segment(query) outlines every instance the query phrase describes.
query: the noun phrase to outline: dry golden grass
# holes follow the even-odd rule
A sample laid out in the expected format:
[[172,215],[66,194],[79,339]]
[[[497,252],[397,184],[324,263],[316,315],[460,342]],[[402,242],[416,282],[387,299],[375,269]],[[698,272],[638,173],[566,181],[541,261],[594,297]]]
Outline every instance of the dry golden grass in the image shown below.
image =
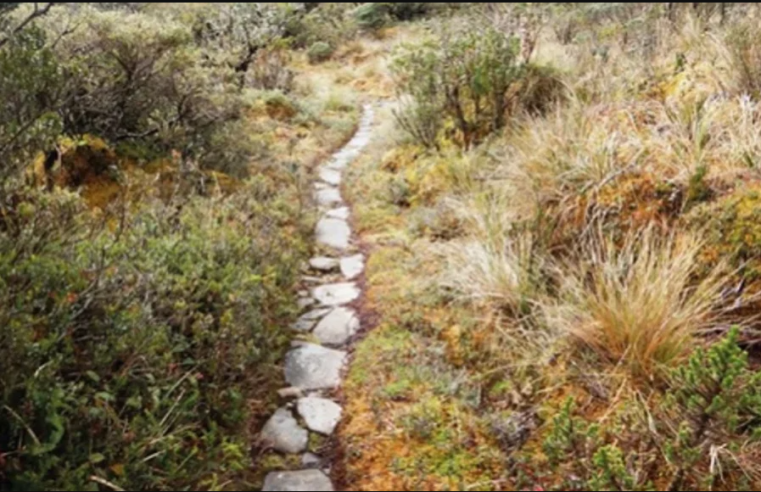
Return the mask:
[[556,267],[560,293],[559,300],[543,305],[547,323],[558,331],[565,332],[609,361],[628,367],[634,375],[653,377],[664,367],[669,367],[683,358],[698,341],[698,336],[715,327],[720,315],[719,303],[728,278],[724,267],[717,267],[701,280],[695,283],[697,260],[702,244],[694,235],[658,237],[653,228],[626,237],[622,246],[600,236],[596,240],[584,245],[578,262]]

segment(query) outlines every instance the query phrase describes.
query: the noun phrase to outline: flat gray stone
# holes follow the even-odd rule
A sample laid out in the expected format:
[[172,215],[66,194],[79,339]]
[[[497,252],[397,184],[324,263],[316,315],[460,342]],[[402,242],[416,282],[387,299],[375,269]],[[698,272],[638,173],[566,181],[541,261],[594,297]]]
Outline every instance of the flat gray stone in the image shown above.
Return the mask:
[[320,179],[324,182],[328,184],[334,186],[339,186],[342,180],[341,172],[337,170],[326,167],[322,167],[319,172]]
[[314,328],[318,320],[322,318],[332,311],[328,308],[323,308],[321,309],[316,309],[308,312],[303,315],[292,325],[292,329],[299,332],[309,332]]
[[318,456],[311,453],[307,453],[302,456],[301,465],[306,469],[317,469],[321,468],[322,464],[322,459]]
[[316,230],[316,239],[318,243],[333,248],[341,250],[347,249],[349,245],[351,234],[351,230],[346,220],[327,218],[323,218],[317,223]]
[[343,283],[329,284],[317,287],[312,290],[312,296],[316,299],[323,305],[328,306],[338,306],[351,303],[360,297],[361,292],[355,283],[351,282]]
[[314,327],[316,323],[316,320],[309,320],[300,318],[291,325],[291,329],[297,332],[310,332]]
[[304,344],[286,354],[285,375],[288,384],[306,391],[338,388],[341,382],[341,371],[346,361],[347,354],[342,351],[333,350],[312,344]]
[[342,273],[348,280],[352,280],[358,277],[364,271],[365,265],[365,257],[361,253],[353,256],[342,258],[340,261],[340,268]]
[[299,399],[297,403],[297,410],[309,429],[315,432],[328,436],[332,435],[341,419],[342,411],[342,407],[330,400],[312,397]]
[[322,472],[318,470],[303,470],[305,471],[287,472],[277,472],[271,473],[266,477],[263,492],[299,492],[303,491],[326,492],[332,492],[335,490],[329,478]]
[[326,213],[326,217],[331,218],[344,220],[348,220],[350,213],[350,209],[347,207],[341,207],[329,211]]
[[340,307],[333,310],[322,319],[314,330],[313,334],[318,338],[321,343],[328,345],[335,345],[339,346],[347,343],[351,337],[355,335],[359,329],[360,323],[354,310]]
[[323,272],[330,272],[335,270],[339,268],[341,262],[337,259],[324,257],[315,257],[317,258],[312,258],[309,262],[311,268]]
[[291,411],[281,407],[271,418],[264,427],[261,436],[262,441],[277,451],[288,454],[297,454],[305,451],[308,445],[309,433],[298,424]]
[[319,205],[325,207],[332,207],[343,202],[340,193],[338,189],[333,187],[328,187],[323,189],[318,189],[316,193],[316,199]]
[[316,300],[310,297],[303,297],[298,299],[297,304],[300,310],[301,309],[305,309],[313,305],[317,302]]

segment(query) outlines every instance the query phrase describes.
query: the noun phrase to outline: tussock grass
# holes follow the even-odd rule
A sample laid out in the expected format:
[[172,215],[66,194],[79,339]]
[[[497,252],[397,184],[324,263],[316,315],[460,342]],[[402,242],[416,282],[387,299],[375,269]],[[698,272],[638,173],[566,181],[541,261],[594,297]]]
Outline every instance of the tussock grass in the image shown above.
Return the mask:
[[683,358],[697,342],[697,337],[716,327],[721,311],[718,306],[728,278],[724,266],[716,267],[700,281],[694,282],[697,271],[697,259],[702,243],[693,235],[658,237],[653,228],[626,237],[623,247],[601,236],[583,245],[579,263],[559,266],[555,269],[560,288],[559,300],[543,305],[547,323],[556,329],[567,333],[579,342],[591,348],[604,358],[627,367],[634,375],[653,377],[664,367],[671,366]]
[[442,281],[442,286],[450,289],[462,298],[481,304],[489,305],[518,315],[527,313],[530,305],[538,294],[541,283],[540,273],[545,263],[540,243],[532,230],[516,226],[516,216],[511,212],[508,196],[500,194],[495,194],[465,203],[452,200],[447,205],[458,211],[460,218],[469,234],[466,238],[448,243],[440,248],[447,265]]

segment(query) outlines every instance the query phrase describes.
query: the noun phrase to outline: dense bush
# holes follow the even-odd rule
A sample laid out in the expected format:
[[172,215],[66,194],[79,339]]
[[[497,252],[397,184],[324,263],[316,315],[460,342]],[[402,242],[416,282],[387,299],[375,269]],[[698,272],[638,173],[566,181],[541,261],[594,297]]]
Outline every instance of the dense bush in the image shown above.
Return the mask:
[[357,26],[350,14],[352,8],[352,4],[332,3],[322,3],[302,15],[292,15],[288,17],[284,34],[293,47],[303,49],[319,42],[325,42],[335,47],[357,35]]
[[310,46],[307,52],[308,58],[311,63],[317,63],[328,60],[332,55],[334,51],[333,47],[329,44],[325,42],[317,42]]
[[[490,133],[503,127],[509,115],[521,109],[540,110],[552,99],[559,95],[558,83],[547,69],[537,69],[520,57],[520,43],[518,38],[506,35],[493,27],[483,31],[461,30],[444,34],[437,40],[421,46],[406,46],[395,58],[393,67],[397,80],[398,93],[409,97],[408,102],[396,115],[400,125],[421,143],[429,147],[433,145],[440,130],[436,127],[451,121],[463,146],[469,147]],[[432,115],[439,115],[440,123],[431,123]]]
[[[230,179],[247,177],[252,158],[263,157],[266,145],[243,114],[256,104],[249,91],[239,88],[240,75],[283,92],[292,80],[286,57],[275,56],[280,47],[264,34],[250,63],[268,58],[268,65],[239,71],[248,54],[245,35],[236,30],[212,41],[194,36],[195,14],[182,21],[170,14],[160,18],[146,8],[124,9],[84,6],[26,7],[0,9],[0,296],[0,487],[22,490],[92,490],[103,486],[133,490],[219,489],[221,481],[245,488],[250,440],[246,428],[259,416],[251,401],[266,402],[280,375],[274,368],[288,341],[282,322],[294,314],[291,293],[311,229],[304,220],[296,181],[290,169],[271,161],[259,165],[267,170],[246,182]],[[72,189],[83,185],[85,175],[116,190],[96,209]],[[219,63],[229,42],[236,47]]]
[[61,88],[63,84],[63,73],[52,50],[47,47],[45,34],[37,29],[29,29],[12,38],[0,52],[0,98],[3,102],[0,109],[0,183],[16,174],[20,166],[27,161],[40,148],[49,147],[61,129],[60,120],[55,110],[61,96]]
[[290,306],[284,292],[293,284],[300,248],[300,236],[285,233],[276,215],[287,217],[291,207],[283,202],[272,203],[254,187],[232,199],[189,198],[167,204],[149,201],[137,211],[121,210],[118,227],[91,228],[79,199],[74,195],[29,193],[15,197],[17,214],[0,222],[0,342],[0,413],[0,449],[10,454],[3,470],[18,487],[36,489],[89,487],[90,475],[109,479],[129,489],[170,488],[195,484],[221,473],[238,471],[245,466],[245,440],[229,437],[244,424],[248,413],[244,395],[251,395],[286,342],[280,322]]
[[376,31],[388,25],[391,20],[391,3],[364,3],[355,10],[353,15],[358,26],[362,29],[369,31]]

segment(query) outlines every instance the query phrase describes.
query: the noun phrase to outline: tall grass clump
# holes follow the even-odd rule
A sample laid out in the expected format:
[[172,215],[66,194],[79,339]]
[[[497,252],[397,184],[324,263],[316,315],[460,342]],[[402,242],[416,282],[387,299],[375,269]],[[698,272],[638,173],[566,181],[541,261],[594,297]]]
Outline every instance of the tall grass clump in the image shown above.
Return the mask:
[[546,264],[542,242],[533,229],[518,222],[505,205],[506,197],[497,195],[477,203],[448,205],[460,209],[461,219],[470,233],[466,238],[448,243],[442,249],[447,264],[442,284],[461,297],[477,304],[485,305],[520,316],[526,314],[541,290],[542,282],[542,273]]
[[579,263],[557,269],[560,302],[545,306],[547,321],[555,329],[566,332],[575,340],[590,348],[609,361],[627,367],[635,376],[655,377],[663,366],[670,366],[679,361],[694,347],[698,336],[715,327],[720,312],[717,306],[727,278],[722,267],[717,267],[700,280],[695,280],[698,268],[697,256],[703,244],[693,236],[658,237],[652,228],[626,237],[621,247],[608,238],[598,237],[583,246]]

